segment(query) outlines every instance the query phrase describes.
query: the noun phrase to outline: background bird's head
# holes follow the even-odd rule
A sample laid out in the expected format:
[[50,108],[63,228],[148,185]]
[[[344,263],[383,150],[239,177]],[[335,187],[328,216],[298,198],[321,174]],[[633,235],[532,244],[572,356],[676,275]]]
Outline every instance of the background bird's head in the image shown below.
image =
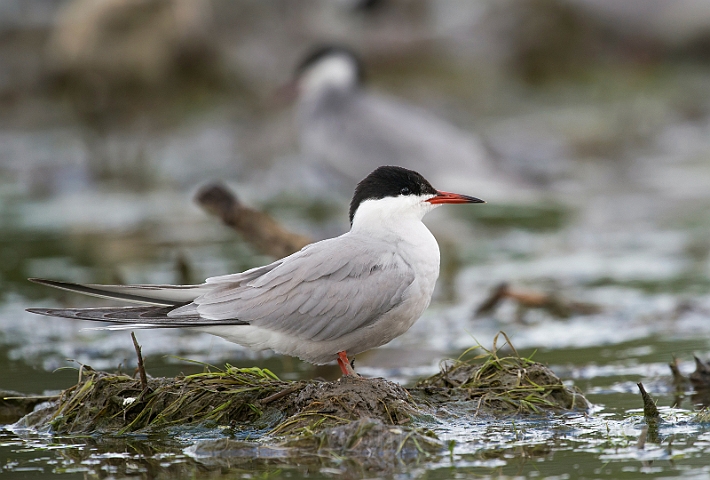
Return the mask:
[[321,92],[331,90],[351,90],[357,88],[363,80],[363,71],[362,62],[352,50],[342,46],[329,45],[317,47],[307,54],[296,68],[294,84],[298,90],[299,95],[308,97]]

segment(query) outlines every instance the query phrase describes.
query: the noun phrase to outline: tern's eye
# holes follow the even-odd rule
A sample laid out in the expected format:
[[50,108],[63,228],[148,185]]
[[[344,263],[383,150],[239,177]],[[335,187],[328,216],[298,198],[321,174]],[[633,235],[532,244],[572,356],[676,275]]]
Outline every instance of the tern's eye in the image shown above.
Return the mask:
[[402,195],[406,195],[410,194],[410,190],[409,187],[403,187],[400,192]]

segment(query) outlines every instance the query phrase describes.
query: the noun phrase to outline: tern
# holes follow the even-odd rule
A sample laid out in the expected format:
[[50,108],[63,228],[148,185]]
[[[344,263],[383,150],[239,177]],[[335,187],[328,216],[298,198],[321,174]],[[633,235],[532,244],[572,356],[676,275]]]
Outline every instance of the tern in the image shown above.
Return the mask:
[[138,306],[52,309],[32,308],[27,310],[36,314],[113,323],[109,330],[160,328],[186,328],[212,334],[255,350],[270,349],[280,354],[290,355],[315,364],[324,364],[336,360],[345,376],[355,374],[347,357],[385,344],[407,331],[429,305],[439,272],[440,254],[437,241],[421,220],[426,213],[443,204],[485,203],[479,198],[436,190],[420,173],[397,166],[380,166],[358,183],[351,201],[349,213],[351,229],[343,235],[313,243],[295,253],[269,264],[239,273],[213,277],[198,285],[113,285],[81,284],[42,279],[29,279],[37,283],[74,292],[142,304]]
[[376,167],[385,163],[422,171],[436,167],[436,183],[445,182],[458,188],[475,188],[486,194],[508,198],[508,192],[518,192],[523,185],[514,175],[501,171],[477,136],[462,130],[425,109],[391,96],[372,91],[365,87],[363,63],[351,49],[343,46],[325,45],[314,49],[300,61],[288,89],[296,98],[295,118],[301,151],[305,159],[316,165],[320,171],[345,184],[356,182]]

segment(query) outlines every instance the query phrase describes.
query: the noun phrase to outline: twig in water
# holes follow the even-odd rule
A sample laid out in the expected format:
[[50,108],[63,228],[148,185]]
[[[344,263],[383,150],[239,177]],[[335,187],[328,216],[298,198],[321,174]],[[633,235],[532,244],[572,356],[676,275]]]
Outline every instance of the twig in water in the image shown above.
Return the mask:
[[564,299],[553,293],[546,293],[537,291],[516,289],[504,282],[496,286],[491,293],[477,309],[474,314],[476,317],[492,313],[504,300],[508,299],[516,302],[521,312],[531,309],[542,309],[554,316],[560,318],[568,318],[573,315],[590,315],[600,312],[601,308],[597,305],[591,303],[572,301]]
[[690,380],[681,373],[679,368],[678,359],[674,356],[671,363],[669,363],[669,367],[671,371],[673,378],[673,384],[677,393],[684,393]]
[[645,444],[646,442],[649,429],[648,425],[645,425],[642,430],[636,445],[638,450],[642,450],[645,448]]
[[689,379],[696,391],[700,389],[708,389],[710,386],[710,365],[709,365],[696,356],[694,356],[695,361],[696,365],[696,369],[689,377]]
[[644,418],[647,424],[650,423],[656,423],[661,421],[661,418],[655,403],[653,399],[646,391],[642,383],[638,382],[637,385],[639,389],[642,396],[644,413]]

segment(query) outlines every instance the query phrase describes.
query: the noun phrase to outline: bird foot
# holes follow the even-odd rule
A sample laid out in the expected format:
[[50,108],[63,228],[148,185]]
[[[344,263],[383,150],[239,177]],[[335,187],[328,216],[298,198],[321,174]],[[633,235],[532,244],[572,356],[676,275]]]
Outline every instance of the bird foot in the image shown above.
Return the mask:
[[350,363],[348,359],[345,350],[337,353],[338,356],[337,361],[341,369],[343,376],[356,376],[356,374]]

